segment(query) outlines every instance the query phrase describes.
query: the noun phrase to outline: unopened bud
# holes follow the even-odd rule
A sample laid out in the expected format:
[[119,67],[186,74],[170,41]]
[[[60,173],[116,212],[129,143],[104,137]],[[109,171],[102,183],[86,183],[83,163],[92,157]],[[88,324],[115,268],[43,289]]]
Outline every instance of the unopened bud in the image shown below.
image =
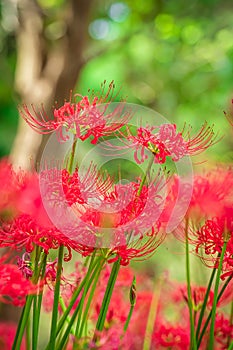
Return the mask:
[[136,279],[134,275],[134,277],[130,288],[130,292],[129,294],[131,306],[134,306],[136,303]]

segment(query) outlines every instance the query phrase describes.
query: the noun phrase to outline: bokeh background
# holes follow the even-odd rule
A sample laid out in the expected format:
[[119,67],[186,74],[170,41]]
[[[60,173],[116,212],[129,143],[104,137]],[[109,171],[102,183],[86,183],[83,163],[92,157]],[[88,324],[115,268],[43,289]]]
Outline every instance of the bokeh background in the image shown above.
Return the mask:
[[[118,98],[127,96],[127,101],[150,107],[166,117],[169,121],[177,123],[181,129],[185,123],[192,125],[194,130],[198,130],[205,121],[212,125],[222,139],[197,162],[197,166],[206,167],[213,163],[232,162],[232,133],[223,111],[230,111],[233,92],[233,5],[232,0],[128,0],[122,1],[100,0],[13,0],[1,0],[0,37],[0,157],[11,155],[14,163],[27,168],[30,157],[37,158],[44,141],[31,134],[19,118],[17,106],[22,102],[38,104],[44,103],[48,114],[56,100],[60,106],[65,98],[69,98],[70,90],[85,95],[89,89],[98,91],[103,81],[115,81],[116,90],[121,89]],[[168,268],[173,278],[182,279],[184,275],[184,248],[173,239],[168,240],[160,248],[153,258],[142,265],[151,276],[158,275]],[[200,283],[203,279],[201,267],[196,262],[193,266],[194,277]]]

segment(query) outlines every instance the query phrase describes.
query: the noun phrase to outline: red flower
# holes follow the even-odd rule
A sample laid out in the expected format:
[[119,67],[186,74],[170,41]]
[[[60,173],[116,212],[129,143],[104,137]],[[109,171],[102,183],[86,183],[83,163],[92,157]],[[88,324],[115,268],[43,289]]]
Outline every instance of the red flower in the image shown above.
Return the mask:
[[58,109],[54,109],[53,113],[54,119],[52,120],[47,116],[42,106],[41,110],[39,112],[35,110],[34,106],[32,104],[32,113],[29,109],[27,105],[23,105],[20,111],[21,115],[25,120],[33,129],[42,134],[48,134],[56,131],[58,135],[59,140],[66,141],[69,137],[68,135],[64,135],[64,131],[69,131],[73,133],[76,138],[83,141],[92,136],[93,138],[91,142],[93,144],[97,143],[98,139],[103,136],[109,135],[123,126],[129,117],[128,112],[121,117],[121,113],[123,109],[123,105],[119,104],[114,110],[108,110],[108,103],[104,104],[113,97],[114,85],[112,80],[106,93],[104,95],[104,87],[100,96],[93,97],[90,101],[87,96],[83,97],[77,94],[75,97],[81,97],[80,102],[67,102]]
[[15,200],[15,204],[18,213],[24,214],[26,213],[31,216],[36,223],[42,226],[53,227],[53,226],[44,208],[43,203],[41,196],[39,184],[39,178],[38,174],[34,171],[32,173],[28,172],[19,171],[17,174],[20,181],[19,190],[17,194],[17,199]]
[[[109,252],[110,257],[108,261],[110,263],[114,262],[120,258],[120,262],[122,266],[128,265],[131,260],[139,260],[147,258],[153,255],[155,251],[162,242],[164,238],[162,232],[157,231],[152,228],[148,233],[144,234],[144,236],[137,239],[134,242],[112,249],[110,253]],[[111,255],[115,255],[115,257],[111,258]]]
[[156,345],[156,347],[171,348],[175,350],[185,350],[189,349],[189,346],[190,342],[188,328],[177,325],[161,324],[158,328],[153,335],[154,342]]
[[[192,301],[193,307],[195,311],[199,311],[203,304],[206,292],[206,287],[202,286],[193,286],[192,284],[191,289],[192,297]],[[187,304],[188,300],[187,291],[187,286],[184,285],[179,287],[175,292],[173,296],[175,302],[179,302],[183,299]],[[209,296],[208,295],[207,306],[209,310],[212,306],[214,294],[214,293],[211,289]]]
[[36,223],[30,215],[23,214],[18,217],[10,224],[4,224],[0,231],[0,247],[10,247],[14,249],[19,250],[25,249],[29,254],[33,251],[36,245],[41,247],[47,255],[50,249],[56,249],[63,244],[67,249],[67,255],[66,253],[63,260],[68,261],[72,258],[72,248],[76,251],[85,256],[90,254],[94,249],[81,245],[65,236],[58,230],[54,227],[50,228],[41,226]]
[[90,167],[86,172],[79,174],[78,168],[73,174],[69,174],[66,170],[49,169],[41,174],[41,181],[43,190],[44,200],[51,214],[60,230],[63,234],[79,244],[90,248],[108,246],[115,260],[116,256],[121,256],[121,264],[127,264],[133,257],[138,258],[151,254],[162,241],[163,235],[160,225],[159,217],[162,211],[163,203],[163,198],[160,193],[166,182],[159,174],[148,186],[142,186],[140,195],[138,195],[141,179],[137,182],[132,182],[125,185],[121,184],[114,185],[111,179],[108,175],[99,174],[94,167]]
[[199,229],[195,229],[195,227],[189,227],[188,236],[191,243],[194,244],[196,253],[210,266],[217,268],[218,266],[218,259],[222,251],[223,246],[224,242],[227,242],[226,250],[223,261],[223,273],[222,278],[233,273],[233,215],[232,217],[233,212],[232,208],[225,208],[225,214],[221,217],[216,217],[212,219],[207,220]]
[[23,258],[17,257],[17,264],[19,268],[19,270],[21,270],[24,276],[28,279],[32,277],[33,273],[32,268],[31,270],[31,266],[30,255],[28,253],[24,253],[22,257]]
[[10,224],[4,224],[0,232],[1,247],[10,247],[16,249],[21,249],[25,248],[26,252],[31,253],[34,249],[35,245],[42,247],[47,254],[49,250],[54,247],[53,241],[54,237],[52,230],[48,230],[38,225],[32,217],[26,214],[23,214],[18,217]]
[[201,175],[197,174],[194,178],[193,191],[191,200],[187,216],[194,218],[197,220],[200,218],[210,218],[216,216],[222,216],[224,213],[225,207],[232,206],[233,190],[233,172],[231,167],[226,168],[222,166],[218,166],[218,167]]
[[[4,322],[6,323],[1,322],[0,325],[0,349],[3,350],[7,350],[12,349],[13,344],[16,332],[17,327],[16,324],[9,322]],[[24,337],[21,345],[20,350],[25,350],[26,348],[25,343],[25,339]]]
[[0,181],[1,185],[0,198],[0,215],[8,219],[9,215],[11,217],[17,214],[17,208],[16,206],[17,202],[17,198],[19,194],[20,190],[20,178],[17,173],[13,170],[12,165],[6,160],[4,159],[0,161]]
[[229,338],[231,341],[233,338],[233,325],[231,324],[230,323],[228,318],[222,314],[221,313],[217,313],[216,315],[215,328],[215,338],[217,342],[221,345],[221,348],[219,349],[228,349],[228,342]]
[[0,301],[4,303],[12,303],[17,306],[23,306],[25,303],[27,295],[37,293],[37,286],[33,285],[29,280],[22,275],[22,273],[16,265],[10,264],[0,264]]
[[162,164],[166,162],[166,158],[169,157],[175,162],[179,161],[182,158],[187,155],[193,155],[198,154],[217,142],[216,139],[217,135],[215,135],[212,128],[205,123],[197,134],[191,137],[190,132],[191,127],[187,128],[183,128],[182,132],[177,132],[176,124],[163,124],[159,126],[154,126],[140,127],[136,129],[136,136],[135,133],[135,129],[131,129],[127,126],[126,133],[119,131],[120,139],[124,145],[116,147],[106,140],[105,145],[106,149],[116,148],[119,150],[127,150],[134,148],[134,159],[139,164],[143,163],[151,152],[154,156],[154,162]]

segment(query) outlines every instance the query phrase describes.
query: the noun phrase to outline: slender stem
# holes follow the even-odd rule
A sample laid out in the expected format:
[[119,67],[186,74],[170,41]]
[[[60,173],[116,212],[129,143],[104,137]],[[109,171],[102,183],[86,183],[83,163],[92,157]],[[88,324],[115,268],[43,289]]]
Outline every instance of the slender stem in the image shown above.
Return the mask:
[[[83,292],[82,297],[79,303],[79,311],[77,319],[75,334],[75,338],[78,339],[79,331],[80,325],[81,327],[82,313],[83,309],[85,300],[90,286],[95,278],[95,274],[91,274],[93,275],[90,278],[90,284],[85,284]],[[73,345],[73,350],[77,349],[77,344],[75,341]]]
[[153,331],[157,313],[158,308],[158,304],[160,296],[162,286],[162,282],[160,279],[159,285],[155,284],[154,290],[150,306],[149,314],[148,316],[145,334],[143,346],[143,350],[147,350],[151,349],[151,343]]
[[151,158],[148,165],[144,175],[141,181],[138,191],[137,195],[139,196],[141,193],[143,187],[145,183],[146,179],[150,172],[152,166],[154,162],[154,155],[152,154]]
[[58,257],[57,271],[56,278],[55,286],[54,297],[53,308],[51,325],[50,338],[49,345],[50,343],[50,349],[54,349],[55,347],[56,331],[57,327],[58,311],[59,299],[60,291],[60,287],[62,268],[63,254],[64,250],[64,246],[60,246],[59,248]]
[[18,327],[14,341],[12,348],[12,350],[20,350],[22,340],[24,332],[29,316],[32,303],[33,299],[33,295],[28,295],[26,299],[26,303],[23,310],[22,316],[20,319]]
[[[64,348],[64,346],[67,342],[69,336],[71,332],[71,330],[77,315],[80,309],[80,304],[78,304],[69,322],[68,327],[67,327],[65,332],[59,344],[56,348],[56,350],[63,350]],[[49,347],[45,349],[47,350],[48,349],[50,350],[50,347]]]
[[[21,315],[15,337],[14,342],[12,348],[12,350],[20,350],[22,340],[25,328],[27,324],[29,317],[32,304],[34,297],[34,295],[28,295],[26,299],[26,302]],[[32,279],[32,284],[37,284],[39,278],[40,270],[39,268],[38,270],[38,264],[41,252],[41,248],[37,246],[36,246],[34,250],[32,255],[33,255],[32,259],[33,260],[34,271]]]
[[211,320],[210,331],[209,346],[209,350],[215,349],[214,348],[214,332],[215,324],[216,312],[218,297],[218,291],[220,279],[220,277],[222,269],[223,261],[226,250],[227,245],[227,241],[225,241],[223,245],[218,267],[217,272],[215,284],[214,295],[212,310]]
[[101,272],[103,267],[104,261],[102,261],[99,267],[99,271],[98,271],[94,280],[94,282],[89,295],[85,310],[83,314],[82,322],[81,322],[79,331],[78,336],[78,338],[81,338],[83,334],[83,330],[87,322],[87,318],[91,303],[93,300],[94,295],[99,278]]
[[189,251],[188,232],[188,219],[186,219],[185,230],[185,244],[186,250],[185,248],[186,254],[186,272],[187,288],[188,300],[188,304],[190,320],[190,334],[191,336],[190,349],[195,350],[197,349],[196,341],[194,324],[193,313],[192,297],[191,286],[190,267]]
[[[44,283],[42,286],[42,290],[41,290],[39,295],[38,296],[34,296],[33,307],[33,330],[32,335],[33,339],[32,344],[32,350],[37,350],[38,338],[39,328],[40,316],[42,301],[44,287]],[[47,254],[44,253],[40,266],[39,271],[41,271],[41,280],[44,278],[46,267]]]
[[[204,325],[199,338],[198,341],[198,347],[200,346],[202,339],[206,331],[208,325],[211,318],[212,312],[212,310],[211,310]],[[221,298],[227,286],[231,280],[233,276],[229,276],[229,277],[224,284],[221,289],[218,295],[217,301],[218,303]]]
[[129,293],[131,307],[124,326],[124,332],[125,334],[127,330],[133,313],[134,308],[136,304],[136,279],[134,275],[133,280],[130,289],[130,295]]
[[[102,303],[99,315],[96,326],[96,331],[101,331],[103,330],[106,317],[111,298],[116,280],[120,267],[120,259],[118,259],[113,265],[112,269],[107,286],[104,297]],[[96,339],[96,332],[94,336],[94,342]]]
[[[56,349],[57,350],[63,350],[69,336],[71,329],[78,314],[80,309],[80,303],[79,303],[76,308],[72,316],[64,334],[59,344]],[[93,276],[95,276],[99,269],[99,265],[95,265],[95,269],[91,271],[92,275],[90,279],[90,273],[86,281],[88,288],[89,289],[93,280]],[[50,347],[47,347],[46,350],[50,350]],[[88,273],[87,274],[88,276]]]
[[41,247],[37,246],[35,246],[35,251],[34,249],[35,253],[34,266],[34,272],[32,280],[35,284],[36,281],[38,281],[40,271],[39,267],[39,263],[41,252]]
[[13,350],[14,346],[15,346],[18,339],[21,326],[24,316],[26,306],[26,302],[25,304],[21,314],[18,324],[18,325],[15,336],[13,345],[12,350]]
[[[59,303],[61,307],[63,312],[65,312],[66,308],[65,302],[64,301],[62,297],[60,295],[59,302]],[[71,319],[68,315],[66,318],[66,323],[67,321],[68,325]],[[71,332],[71,334],[75,335],[75,331],[72,327]]]
[[131,305],[130,310],[127,317],[124,327],[124,334],[127,330],[132,316],[135,306],[135,305]]
[[228,348],[228,350],[233,350],[233,340]]
[[30,350],[31,343],[30,338],[30,334],[31,336],[30,331],[30,318],[29,316],[27,321],[26,328],[26,350]]
[[[71,310],[80,294],[83,288],[88,281],[89,275],[88,271],[92,273],[98,264],[99,260],[97,259],[95,262],[95,256],[96,252],[95,250],[93,254],[92,254],[90,262],[89,267],[86,275],[75,291],[70,301],[70,302],[61,318],[58,324],[56,334],[56,338],[60,334],[63,327]],[[79,309],[79,305],[78,305],[68,325],[65,335],[61,338],[61,343],[60,341],[61,346],[61,350],[62,350],[67,338],[68,337],[74,321],[76,316],[73,316],[78,313]],[[46,350],[50,350],[50,343],[46,348]]]
[[196,339],[198,339],[202,323],[204,314],[206,309],[206,307],[208,300],[211,288],[214,278],[216,272],[216,268],[215,270],[214,268],[211,274],[207,288],[204,299],[200,313],[198,321],[198,323],[196,331]]
[[[61,330],[63,326],[66,321],[67,317],[69,314],[76,301],[80,294],[83,288],[88,281],[88,271],[86,275],[84,278],[81,282],[78,287],[75,291],[71,299],[69,304],[66,309],[66,310],[62,316],[58,324],[57,331],[57,336]],[[92,255],[88,270],[89,270],[92,272],[95,268],[99,261],[100,260],[96,260],[95,262],[95,251]],[[45,349],[47,350],[47,348]]]
[[68,170],[69,173],[72,173],[74,161],[75,156],[75,152],[77,143],[77,139],[75,139],[72,146],[72,149],[69,161]]
[[36,294],[33,299],[33,310],[32,327],[32,350],[36,350],[36,342],[38,329],[37,326],[37,298],[38,298]]

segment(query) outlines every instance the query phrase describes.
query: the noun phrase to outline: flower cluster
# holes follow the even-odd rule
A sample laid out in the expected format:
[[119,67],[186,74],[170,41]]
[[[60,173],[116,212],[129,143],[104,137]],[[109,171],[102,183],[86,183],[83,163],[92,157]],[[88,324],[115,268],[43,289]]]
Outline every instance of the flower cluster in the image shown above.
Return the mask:
[[[43,305],[45,310],[52,313],[49,339],[46,349],[56,350],[71,349],[160,349],[217,349],[233,349],[233,333],[232,314],[222,307],[233,303],[232,283],[233,273],[233,191],[233,173],[231,167],[219,166],[215,169],[202,174],[195,174],[192,182],[180,174],[171,174],[167,168],[171,162],[179,169],[178,162],[203,151],[216,142],[218,136],[206,122],[193,137],[190,127],[185,126],[180,132],[175,124],[167,123],[156,125],[133,125],[133,110],[126,108],[125,102],[111,105],[110,101],[114,94],[114,85],[112,81],[106,91],[105,82],[99,95],[85,96],[76,95],[62,106],[54,109],[51,117],[45,113],[42,105],[40,112],[25,105],[20,108],[21,115],[32,128],[42,134],[56,133],[60,144],[73,140],[71,149],[60,163],[56,162],[41,164],[40,173],[15,171],[6,160],[0,162],[0,177],[2,188],[0,195],[0,247],[5,252],[0,262],[0,302],[23,307],[17,330],[10,326],[6,337],[0,323],[0,348],[16,350],[24,349],[24,334],[27,326],[27,349],[32,336],[33,349],[37,349],[40,337],[40,317]],[[134,272],[129,265],[134,260],[142,260],[153,255],[166,237],[169,229],[185,243],[185,251],[187,284],[173,282],[167,277],[160,278],[154,285],[146,273]],[[110,166],[106,169],[92,159],[90,165],[84,156],[76,157],[80,146],[105,151],[110,150],[118,156],[127,153],[132,154],[133,166],[141,170],[136,172],[129,170],[130,176],[125,179]],[[191,252],[202,259],[211,270],[208,286],[191,283],[189,256]],[[73,273],[66,263],[76,259]]]

